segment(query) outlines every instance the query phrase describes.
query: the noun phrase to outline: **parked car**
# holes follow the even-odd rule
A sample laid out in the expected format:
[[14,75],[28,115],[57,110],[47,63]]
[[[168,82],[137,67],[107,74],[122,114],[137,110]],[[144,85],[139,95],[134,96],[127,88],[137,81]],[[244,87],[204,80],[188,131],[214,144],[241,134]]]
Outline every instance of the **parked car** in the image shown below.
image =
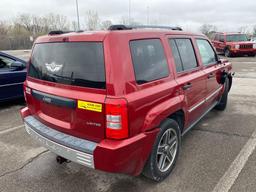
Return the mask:
[[217,51],[218,52],[225,55],[227,57],[235,56],[240,55],[246,55],[253,56],[253,58],[256,54],[256,43],[250,42],[246,34],[238,33],[215,33],[213,37],[213,38],[212,42]]
[[95,32],[75,32],[71,33],[51,32],[50,35],[38,38],[34,45],[33,52],[29,65],[28,74],[24,87],[27,105],[21,112],[27,132],[44,146],[58,155],[57,159],[59,163],[70,160],[88,167],[109,172],[137,175],[141,173],[157,182],[166,178],[172,171],[177,160],[181,144],[181,137],[186,133],[213,108],[224,110],[227,104],[228,94],[232,84],[231,65],[227,60],[220,60],[210,42],[205,36],[183,32],[178,28],[167,28],[166,30],[144,29],[119,25],[110,27],[109,31]]
[[0,52],[0,102],[6,101],[12,99],[20,98],[23,97],[23,84],[26,78],[26,62],[20,59],[2,52]]
[[251,40],[251,41],[256,43],[256,37],[252,37]]

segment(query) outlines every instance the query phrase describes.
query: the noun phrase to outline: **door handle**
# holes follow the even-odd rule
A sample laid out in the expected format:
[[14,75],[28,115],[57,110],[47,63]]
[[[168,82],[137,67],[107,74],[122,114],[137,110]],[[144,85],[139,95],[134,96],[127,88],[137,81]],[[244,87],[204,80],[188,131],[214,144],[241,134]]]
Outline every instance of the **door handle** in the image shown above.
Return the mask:
[[208,75],[208,79],[214,78],[215,76],[215,74],[211,73]]
[[188,83],[182,87],[183,90],[187,90],[191,88],[192,86],[192,84],[190,83]]

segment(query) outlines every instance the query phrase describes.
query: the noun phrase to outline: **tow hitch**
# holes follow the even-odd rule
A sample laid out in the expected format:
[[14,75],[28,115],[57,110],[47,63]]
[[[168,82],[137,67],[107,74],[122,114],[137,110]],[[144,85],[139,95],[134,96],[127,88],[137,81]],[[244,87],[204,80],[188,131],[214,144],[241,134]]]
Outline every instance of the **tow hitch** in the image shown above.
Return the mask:
[[57,156],[56,159],[57,163],[60,164],[66,163],[70,163],[71,161],[64,158],[60,156]]

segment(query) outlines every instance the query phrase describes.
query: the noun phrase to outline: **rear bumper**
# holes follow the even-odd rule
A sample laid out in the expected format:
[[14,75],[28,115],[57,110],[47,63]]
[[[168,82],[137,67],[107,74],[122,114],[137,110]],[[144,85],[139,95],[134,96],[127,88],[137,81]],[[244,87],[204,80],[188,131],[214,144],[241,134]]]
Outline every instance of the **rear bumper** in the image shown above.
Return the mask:
[[32,138],[36,140],[42,145],[48,149],[56,154],[61,156],[67,159],[80,164],[94,169],[94,162],[93,153],[97,145],[96,143],[78,138],[65,134],[50,128],[43,124],[32,116],[28,116],[24,118],[25,128],[27,132]]
[[29,109],[27,107],[21,110],[21,115],[23,118],[26,130],[32,138],[38,141],[42,145],[54,153],[72,161],[88,167],[98,169],[104,171],[116,173],[123,173],[133,175],[139,175],[143,169],[145,163],[152,149],[152,147],[159,129],[155,129],[151,132],[143,133],[131,138],[123,140],[103,140],[99,143],[97,143],[65,134],[49,127],[43,124],[35,118],[29,113]]

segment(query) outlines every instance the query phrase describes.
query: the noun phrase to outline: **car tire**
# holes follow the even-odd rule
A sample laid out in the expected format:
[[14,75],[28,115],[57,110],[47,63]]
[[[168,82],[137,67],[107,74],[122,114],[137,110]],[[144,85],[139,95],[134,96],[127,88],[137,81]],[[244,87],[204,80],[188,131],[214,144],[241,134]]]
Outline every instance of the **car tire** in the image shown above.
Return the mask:
[[157,136],[151,153],[146,163],[143,171],[143,175],[152,180],[159,182],[163,180],[170,175],[170,174],[175,166],[179,154],[180,148],[181,138],[181,134],[179,125],[177,121],[173,119],[167,119],[161,124],[160,129],[160,131]]
[[226,78],[224,86],[225,88],[224,87],[224,92],[221,97],[218,103],[215,107],[215,109],[222,111],[224,111],[226,108],[228,100],[229,86],[229,78]]
[[226,48],[224,52],[225,57],[231,57],[232,56],[231,52],[229,48]]
[[256,54],[254,53],[249,54],[250,57],[255,57]]

